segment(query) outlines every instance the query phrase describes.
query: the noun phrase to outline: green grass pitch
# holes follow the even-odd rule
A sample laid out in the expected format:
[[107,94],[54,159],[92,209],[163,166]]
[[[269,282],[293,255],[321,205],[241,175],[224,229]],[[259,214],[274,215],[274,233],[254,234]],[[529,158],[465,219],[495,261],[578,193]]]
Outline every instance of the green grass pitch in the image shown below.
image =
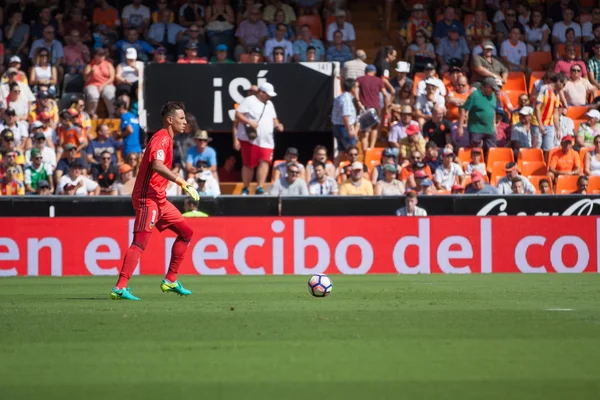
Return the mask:
[[141,302],[111,301],[108,297],[114,277],[66,278],[0,278],[0,398],[5,399],[155,399],[164,398],[225,399],[480,399],[600,400],[600,275],[579,275],[361,276],[333,276],[333,294],[324,300],[311,297],[306,288],[307,277],[294,276],[244,277],[182,277],[183,284],[195,292],[189,299],[159,292],[160,277],[134,277],[130,283]]

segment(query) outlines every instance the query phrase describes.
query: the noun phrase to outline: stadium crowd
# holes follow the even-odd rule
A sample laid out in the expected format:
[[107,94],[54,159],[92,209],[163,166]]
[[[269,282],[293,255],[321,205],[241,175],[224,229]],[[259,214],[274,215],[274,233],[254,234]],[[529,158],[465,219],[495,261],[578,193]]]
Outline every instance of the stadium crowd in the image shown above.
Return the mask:
[[[273,161],[271,195],[397,195],[412,191],[423,194],[498,193],[593,193],[600,190],[600,97],[600,8],[571,0],[546,1],[415,1],[383,2],[381,24],[398,45],[382,47],[372,61],[362,49],[356,49],[356,35],[348,5],[343,0],[246,1],[202,0],[112,3],[106,0],[38,1],[8,0],[1,14],[0,63],[2,85],[0,92],[0,195],[47,194],[90,195],[130,195],[146,138],[138,122],[138,86],[146,63],[268,63],[340,61],[343,93],[335,100],[331,120],[337,148],[332,162],[324,146],[316,146],[312,159],[304,166],[298,162],[298,149],[289,148],[284,159]],[[259,127],[264,118],[251,112],[276,95],[271,85],[252,88],[234,123],[234,148],[242,151],[243,171],[236,169],[236,156],[228,155],[219,169],[210,137],[190,114],[186,134],[175,138],[175,171],[197,187],[202,195],[220,195],[219,182],[244,181],[244,194],[255,171],[259,182],[256,194],[265,193],[274,144],[259,137],[284,129],[272,109],[266,130]],[[395,36],[390,30],[390,7],[395,7],[402,26]],[[315,19],[324,26],[322,39],[315,32]],[[181,194],[174,183],[168,189],[170,195]],[[259,139],[250,139],[251,130],[256,129]]]

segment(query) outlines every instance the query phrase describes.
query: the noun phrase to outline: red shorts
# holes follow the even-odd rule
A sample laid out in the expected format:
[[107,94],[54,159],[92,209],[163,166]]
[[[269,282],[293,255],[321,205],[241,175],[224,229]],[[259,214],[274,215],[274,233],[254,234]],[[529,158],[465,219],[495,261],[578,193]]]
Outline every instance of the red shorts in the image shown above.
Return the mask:
[[154,227],[155,227],[161,232],[170,226],[184,220],[183,216],[177,208],[170,202],[166,202],[161,205],[157,202],[153,200],[147,200],[145,205],[135,209],[136,214],[136,218],[134,226],[134,232],[151,232]]
[[260,161],[265,161],[271,164],[273,157],[273,149],[263,148],[245,141],[240,141],[242,161],[243,165],[250,168],[255,168],[259,165]]

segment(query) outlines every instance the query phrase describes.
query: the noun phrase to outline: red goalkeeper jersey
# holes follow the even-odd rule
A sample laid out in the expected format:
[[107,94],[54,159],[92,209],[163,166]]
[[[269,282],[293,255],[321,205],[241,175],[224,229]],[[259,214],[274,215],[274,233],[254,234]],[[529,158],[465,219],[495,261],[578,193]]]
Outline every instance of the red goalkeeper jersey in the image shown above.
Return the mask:
[[143,207],[149,199],[155,201],[163,205],[166,201],[166,190],[169,181],[158,174],[152,168],[152,161],[161,159],[167,168],[171,169],[173,154],[173,142],[171,137],[166,129],[162,129],[154,134],[147,146],[142,159],[132,194],[132,200],[134,208]]

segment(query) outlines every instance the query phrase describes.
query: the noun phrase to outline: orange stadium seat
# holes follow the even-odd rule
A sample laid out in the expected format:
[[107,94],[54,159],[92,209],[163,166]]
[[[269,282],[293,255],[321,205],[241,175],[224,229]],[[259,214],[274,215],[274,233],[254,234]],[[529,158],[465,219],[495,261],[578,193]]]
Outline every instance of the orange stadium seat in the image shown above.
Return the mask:
[[497,186],[498,180],[505,176],[506,176],[505,165],[506,167],[506,162],[502,161],[498,161],[494,162],[493,167],[491,173],[491,182],[493,186]]
[[487,169],[488,173],[491,173],[495,162],[501,161],[505,163],[505,164],[509,162],[514,161],[514,156],[512,148],[490,148],[488,154],[487,165]]
[[416,74],[415,72],[413,83],[413,95],[415,95],[417,90],[418,83],[422,80],[425,79],[425,72],[417,72]]
[[581,161],[581,165],[582,169],[584,168],[585,156],[587,153],[592,151],[595,149],[592,147],[583,147],[585,148],[581,148],[579,152]]
[[542,175],[546,173],[546,165],[544,161],[524,161],[522,168],[521,175],[525,176],[536,175]]
[[545,72],[543,71],[533,71],[531,74],[528,89],[529,94],[533,93],[533,91],[534,85],[537,80],[543,79]]
[[568,194],[572,193],[577,190],[577,181],[579,178],[579,176],[565,175],[559,175],[557,179],[556,188],[556,194]]
[[549,169],[549,165],[554,153],[557,153],[555,152],[560,151],[560,147],[555,147],[557,148],[553,148],[548,152],[547,169],[548,171]]
[[439,189],[441,190],[437,190],[437,194],[440,195],[449,195],[452,193],[448,191],[443,189]]
[[[564,56],[564,54],[565,44],[559,44],[555,46],[556,54],[557,57],[560,58]],[[581,46],[577,45],[575,46],[576,50],[576,58],[580,58],[581,56]]]
[[521,148],[518,153],[517,162],[519,171],[522,171],[522,166],[523,162],[528,161],[540,161],[544,162],[543,150],[535,148],[527,149],[529,148]]
[[509,72],[506,84],[502,87],[505,91],[509,90],[513,91],[517,91],[526,92],[527,90],[525,75],[523,72]]
[[321,20],[320,16],[316,15],[305,15],[298,17],[296,24],[300,28],[304,25],[308,25],[310,27],[312,34],[315,38],[321,39],[323,36]]
[[350,166],[350,161],[342,161],[339,163],[338,170],[338,174],[337,179],[338,183],[342,183],[344,180],[344,170],[349,164]]
[[553,190],[552,187],[552,183],[548,176],[544,175],[537,175],[535,176],[528,176],[529,181],[533,184],[536,189],[536,194],[541,194],[540,190],[539,189],[539,183],[542,179],[546,179],[549,182],[551,190]]
[[384,148],[371,148],[366,151],[365,155],[364,164],[368,166],[372,163],[370,162],[375,161],[380,162],[382,154]]
[[588,190],[589,192],[593,192],[595,194],[596,191],[600,191],[600,176],[589,176],[588,179],[589,179],[588,184]]
[[[467,164],[470,163],[471,159],[471,148],[459,148],[458,153],[458,155],[457,155],[461,162],[461,164],[466,162]],[[485,163],[485,157],[482,153],[482,162]]]
[[286,162],[284,161],[286,160],[275,160],[273,163],[272,167],[271,178],[271,182],[273,182],[274,181],[273,172],[278,166]]
[[572,119],[575,120],[584,120],[588,118],[584,115],[588,112],[589,108],[590,107],[584,106],[569,106],[567,110],[567,116]]
[[506,90],[505,92],[507,95],[511,103],[514,108],[518,108],[519,103],[518,101],[519,97],[523,94],[524,94],[528,95],[526,91],[514,90]]
[[369,175],[370,176],[373,171],[374,168],[378,165],[380,165],[381,161],[379,160],[371,160],[369,164],[367,164],[368,171]]
[[578,130],[581,123],[583,123],[587,121],[583,119],[576,119],[578,120],[573,120],[574,126],[574,130],[576,134]]
[[552,57],[552,52],[545,52],[539,51],[537,52],[533,52],[528,54],[527,64],[530,69],[534,71],[543,71],[547,70],[548,66],[553,62]]

